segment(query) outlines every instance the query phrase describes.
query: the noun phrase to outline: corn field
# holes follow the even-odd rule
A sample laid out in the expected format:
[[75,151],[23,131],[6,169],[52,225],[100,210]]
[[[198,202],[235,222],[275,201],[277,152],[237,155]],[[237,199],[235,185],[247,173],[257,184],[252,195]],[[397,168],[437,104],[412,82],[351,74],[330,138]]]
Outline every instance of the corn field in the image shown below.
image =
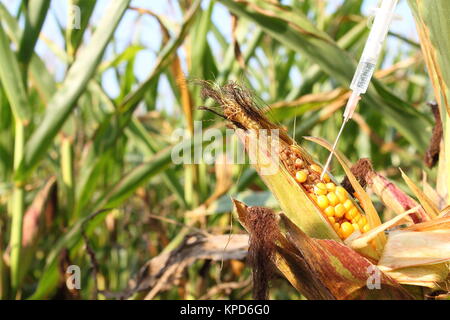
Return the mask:
[[341,126],[343,111],[350,96],[349,86],[370,31],[370,8],[377,6],[378,0],[173,0],[161,1],[121,0],[1,0],[0,13],[0,299],[61,300],[214,300],[218,299],[325,300],[399,300],[450,299],[450,41],[449,0],[400,0],[371,84],[344,131],[328,173],[322,169]]

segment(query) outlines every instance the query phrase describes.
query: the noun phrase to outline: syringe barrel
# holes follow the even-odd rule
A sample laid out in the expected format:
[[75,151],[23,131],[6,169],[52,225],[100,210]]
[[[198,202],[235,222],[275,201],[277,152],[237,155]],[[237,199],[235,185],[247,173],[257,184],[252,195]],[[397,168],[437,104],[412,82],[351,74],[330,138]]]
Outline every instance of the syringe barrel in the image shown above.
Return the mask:
[[367,90],[374,72],[377,61],[372,59],[361,59],[360,63],[359,63],[352,81],[350,87],[354,92],[358,92],[358,94],[364,94]]
[[362,55],[353,79],[350,88],[355,91],[364,94],[367,90],[380,54],[384,41],[386,38],[394,13],[398,0],[383,0],[380,8],[378,8],[375,17],[371,30]]

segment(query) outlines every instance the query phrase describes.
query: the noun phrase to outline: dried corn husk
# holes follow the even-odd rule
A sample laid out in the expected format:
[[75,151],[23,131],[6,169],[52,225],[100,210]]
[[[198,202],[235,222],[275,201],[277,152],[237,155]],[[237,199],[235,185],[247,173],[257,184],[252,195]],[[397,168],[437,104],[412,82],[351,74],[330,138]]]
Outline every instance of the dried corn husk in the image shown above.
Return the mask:
[[423,223],[414,225],[405,229],[392,232],[389,235],[388,240],[378,265],[381,269],[401,283],[418,285],[433,288],[437,288],[448,279],[449,272],[450,250],[450,217],[444,217]]

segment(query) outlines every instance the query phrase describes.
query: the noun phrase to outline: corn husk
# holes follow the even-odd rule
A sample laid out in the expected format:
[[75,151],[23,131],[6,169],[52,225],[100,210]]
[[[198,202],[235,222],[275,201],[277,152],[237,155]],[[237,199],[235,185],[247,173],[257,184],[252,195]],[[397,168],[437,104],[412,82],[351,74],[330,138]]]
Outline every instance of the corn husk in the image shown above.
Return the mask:
[[398,215],[392,219],[374,228],[367,233],[358,235],[350,238],[345,241],[351,247],[356,250],[367,247],[370,243],[372,241],[380,234],[385,232],[386,230],[391,228],[401,223],[407,216],[416,211],[420,207],[415,207],[403,213]]
[[389,234],[388,240],[378,265],[382,270],[394,278],[399,282],[405,284],[412,284],[437,289],[447,280],[449,273],[450,249],[450,217],[444,217],[423,223],[414,225],[406,229],[394,231]]

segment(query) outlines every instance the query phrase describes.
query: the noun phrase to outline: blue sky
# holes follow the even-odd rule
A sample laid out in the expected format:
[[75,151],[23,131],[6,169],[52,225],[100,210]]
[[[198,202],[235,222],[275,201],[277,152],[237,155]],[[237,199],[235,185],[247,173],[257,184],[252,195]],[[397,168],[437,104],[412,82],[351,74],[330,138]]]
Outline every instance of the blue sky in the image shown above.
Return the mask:
[[[136,12],[128,10],[116,31],[117,51],[121,52],[132,43],[139,43],[147,47],[138,54],[135,69],[138,79],[142,80],[146,78],[153,66],[161,41],[161,36],[158,23],[152,17],[146,16],[141,17],[136,24],[138,16]],[[64,40],[59,32],[58,23],[65,25],[67,17],[67,0],[53,0],[51,4],[51,13],[47,18],[43,30],[43,34],[54,42],[59,48],[63,48]],[[131,6],[150,9],[155,12],[169,17],[177,23],[182,19],[175,0],[133,0]],[[391,29],[411,39],[417,40],[413,18],[405,0],[400,0],[396,12],[400,19],[393,22]],[[37,52],[46,62],[48,66],[57,76],[59,80],[64,76],[64,65],[44,42],[40,41],[37,46]],[[213,19],[221,30],[225,37],[230,39],[230,17],[228,11],[221,5],[216,5],[213,12]],[[168,108],[172,100],[167,81],[163,81],[160,88],[158,102],[158,109]],[[107,71],[103,77],[105,89],[111,97],[115,97],[118,93],[118,86],[112,71]],[[98,0],[92,21],[98,20],[104,14],[110,0]],[[1,0],[14,14],[21,0]],[[364,10],[366,14],[377,4],[379,0],[364,0]],[[394,39],[390,39],[390,48],[397,48],[401,44]],[[329,0],[330,6],[339,6],[344,0]],[[112,56],[112,48],[108,48],[106,55],[107,58]],[[210,0],[205,0],[203,4],[205,8]],[[215,44],[211,41],[214,51]]]

